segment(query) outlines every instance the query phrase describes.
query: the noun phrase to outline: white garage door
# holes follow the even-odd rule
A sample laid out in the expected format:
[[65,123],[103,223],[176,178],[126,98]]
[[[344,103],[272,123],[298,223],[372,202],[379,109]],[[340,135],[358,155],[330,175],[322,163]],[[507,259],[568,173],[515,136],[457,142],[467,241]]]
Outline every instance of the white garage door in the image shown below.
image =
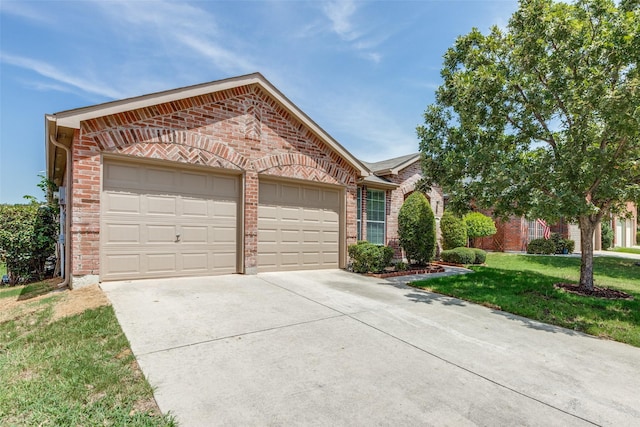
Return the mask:
[[330,268],[339,268],[339,258],[341,189],[322,187],[304,184],[272,181],[261,179],[259,185],[258,230],[258,268],[260,272],[273,271]]
[[101,279],[108,280],[205,275],[235,273],[237,269],[237,213],[239,204],[240,182],[238,176],[216,175],[198,170],[177,169],[146,164],[105,161],[104,168],[101,207]]

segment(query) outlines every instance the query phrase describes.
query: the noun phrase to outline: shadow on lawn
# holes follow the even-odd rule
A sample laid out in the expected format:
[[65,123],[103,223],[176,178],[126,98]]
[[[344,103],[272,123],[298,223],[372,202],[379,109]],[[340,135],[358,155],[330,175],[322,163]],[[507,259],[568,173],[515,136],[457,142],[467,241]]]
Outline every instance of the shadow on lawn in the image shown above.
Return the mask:
[[[429,289],[424,292],[409,293],[405,295],[411,301],[431,304],[436,303],[452,306],[463,306],[467,304],[462,300],[487,307],[495,314],[519,323],[528,328],[553,333],[560,333],[571,336],[592,333],[599,335],[601,330],[607,335],[616,328],[614,324],[621,322],[620,327],[632,329],[640,325],[640,299],[637,294],[635,300],[608,300],[599,298],[570,294],[554,287],[554,283],[567,282],[566,278],[529,270],[509,270],[483,266],[474,268],[475,274],[447,277],[417,282],[414,287]],[[549,266],[549,272],[553,272],[554,260],[540,258],[540,261]],[[602,329],[602,323],[610,323],[609,329]],[[566,268],[566,263],[558,265]]]
[[[640,267],[635,264],[638,260],[607,256],[598,256],[594,258],[594,274],[619,279],[624,279],[640,277]],[[568,268],[575,269],[576,275],[579,275],[581,261],[579,257],[556,256],[527,256],[527,262],[551,268],[567,269]]]

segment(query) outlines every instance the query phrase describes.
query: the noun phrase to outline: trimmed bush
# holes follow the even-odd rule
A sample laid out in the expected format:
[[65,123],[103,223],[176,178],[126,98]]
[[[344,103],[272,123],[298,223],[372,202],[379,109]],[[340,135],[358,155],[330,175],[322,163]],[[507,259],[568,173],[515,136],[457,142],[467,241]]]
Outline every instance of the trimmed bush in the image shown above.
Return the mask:
[[393,248],[386,246],[380,246],[364,241],[360,241],[356,244],[348,246],[348,253],[352,260],[352,267],[354,272],[359,273],[366,273],[370,272],[374,273],[379,272],[389,265],[394,254]]
[[466,225],[468,238],[472,241],[472,247],[474,239],[478,238],[491,236],[497,232],[497,230],[493,219],[479,212],[472,212],[465,215],[462,219]]
[[467,228],[462,218],[456,216],[447,209],[443,214],[440,223],[440,227],[442,235],[442,246],[444,250],[447,250],[465,246],[467,245]]
[[614,234],[613,235],[613,230],[609,222],[602,222],[601,225],[601,242],[602,250],[608,249],[612,247]]
[[435,218],[428,200],[421,192],[414,192],[406,199],[401,208],[398,215],[398,234],[400,246],[404,249],[406,256],[410,263],[424,265],[434,258],[436,246],[436,233]]
[[530,254],[547,254],[545,255],[555,254],[556,250],[556,246],[552,239],[546,240],[548,239],[539,238],[541,239],[534,239],[530,241],[527,247],[527,253]]
[[637,231],[636,234],[636,245],[640,244],[640,231]]
[[486,251],[476,248],[472,249],[475,255],[475,259],[473,263],[474,264],[481,264],[485,263],[487,255]]
[[19,280],[43,279],[45,270],[45,263],[48,257],[54,254],[58,231],[55,211],[52,207],[34,202],[27,205],[0,205],[0,256],[5,263],[12,285]]
[[453,263],[458,264],[473,264],[476,259],[476,254],[473,249],[468,248],[464,247],[458,247],[458,248],[447,250],[441,251],[441,259],[445,262]]

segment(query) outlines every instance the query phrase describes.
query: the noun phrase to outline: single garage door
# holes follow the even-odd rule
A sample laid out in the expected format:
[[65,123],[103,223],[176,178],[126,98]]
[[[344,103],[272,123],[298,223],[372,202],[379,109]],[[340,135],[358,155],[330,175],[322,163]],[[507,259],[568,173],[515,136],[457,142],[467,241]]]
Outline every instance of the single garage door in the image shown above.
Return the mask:
[[237,272],[237,223],[240,188],[240,182],[237,176],[211,174],[200,170],[179,169],[140,163],[105,161],[103,172],[103,189],[101,203],[101,279],[108,280],[205,275],[233,273]]
[[259,185],[258,230],[258,268],[261,272],[272,271],[331,268],[339,268],[339,256],[341,196],[341,189],[294,183],[273,181],[261,179]]

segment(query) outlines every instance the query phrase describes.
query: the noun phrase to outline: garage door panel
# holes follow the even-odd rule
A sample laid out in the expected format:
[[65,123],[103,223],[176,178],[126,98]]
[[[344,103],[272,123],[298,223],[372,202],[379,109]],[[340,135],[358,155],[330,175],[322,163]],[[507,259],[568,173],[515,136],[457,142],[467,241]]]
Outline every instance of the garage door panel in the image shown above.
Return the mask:
[[106,208],[108,212],[123,214],[139,214],[141,210],[139,195],[135,194],[117,193],[108,193],[104,201]]
[[182,198],[182,216],[192,217],[200,219],[205,218],[209,215],[210,209],[209,204],[206,200],[186,198]]
[[146,243],[152,244],[157,243],[174,243],[177,239],[176,237],[178,233],[176,225],[149,225],[146,227],[147,235]]
[[140,226],[137,224],[116,224],[108,224],[103,230],[107,240],[110,245],[117,244],[137,244],[140,239]]
[[340,222],[339,215],[341,203],[341,190],[327,188],[310,184],[283,183],[261,180],[259,184],[258,231],[258,257],[259,271],[266,271],[326,268],[337,268],[339,264],[339,232]]
[[197,271],[206,272],[209,270],[208,259],[208,252],[185,253],[182,254],[182,269],[185,271],[189,271],[193,272]]
[[206,225],[200,226],[190,225],[192,226],[185,226],[183,225],[180,229],[180,241],[182,244],[197,243],[206,244],[210,237],[208,233],[208,228]]
[[145,255],[147,268],[145,272],[143,267],[141,271],[148,273],[171,273],[178,270],[177,259],[176,253],[153,253]]
[[177,212],[177,206],[176,208],[177,201],[175,196],[153,196],[147,195],[145,199],[147,203],[146,210],[147,214],[156,215],[166,215],[175,216]]
[[137,272],[140,268],[140,254],[127,254],[125,255],[109,255],[104,258],[106,262],[106,266],[112,274],[117,275],[127,274],[131,274]]
[[[109,161],[104,164],[104,181],[101,218],[101,277],[105,280],[233,273],[237,271],[237,227],[240,181],[237,176],[220,176],[204,172],[150,166],[143,164],[121,164],[115,161]],[[221,199],[216,199],[214,193],[225,194]]]
[[218,218],[222,218],[226,217],[235,221],[237,214],[237,202],[233,201],[212,201],[213,209],[213,214]]

